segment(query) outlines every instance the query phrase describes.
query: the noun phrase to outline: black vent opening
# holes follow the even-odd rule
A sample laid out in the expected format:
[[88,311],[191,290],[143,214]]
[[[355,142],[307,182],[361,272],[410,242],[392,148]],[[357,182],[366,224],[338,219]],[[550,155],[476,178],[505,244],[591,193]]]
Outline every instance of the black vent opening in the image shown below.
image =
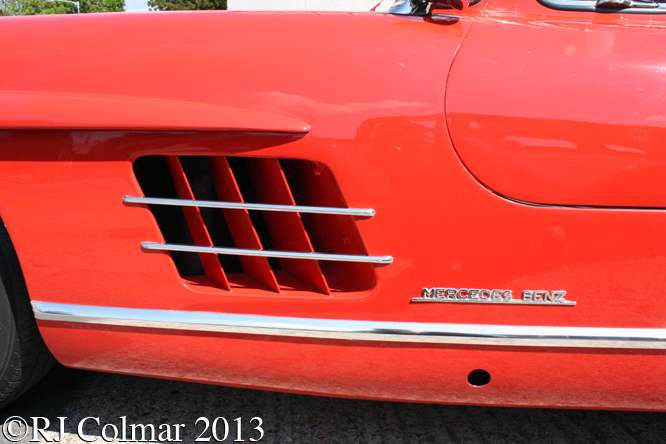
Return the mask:
[[[183,169],[196,200],[215,201],[219,201],[214,186],[205,158],[198,156],[180,156],[180,161]],[[222,211],[211,208],[200,207],[199,209],[205,225],[211,238],[213,245],[225,247],[236,247]],[[243,271],[241,263],[238,256],[226,255],[217,255],[223,269],[228,273],[242,273]]]
[[[243,158],[229,157],[227,160],[238,185],[238,187],[244,202],[251,203],[258,203],[252,184],[250,177]],[[274,249],[270,239],[270,235],[260,211],[250,211],[249,216],[263,248],[267,250],[272,250]],[[272,270],[279,270],[280,266],[277,258],[268,258],[269,264]]]
[[[166,243],[191,246],[229,248],[221,255],[204,248],[197,252],[169,252],[182,279],[231,291],[238,288],[253,288],[277,293],[294,291],[323,294],[369,290],[377,284],[373,263],[350,261],[349,257],[368,256],[356,224],[362,217],[346,214],[312,214],[321,208],[348,209],[345,199],[330,169],[321,163],[306,160],[263,158],[206,156],[144,156],[134,162],[134,172],[146,198],[178,199],[177,204],[149,204]],[[217,208],[184,205],[179,202],[187,200],[207,201],[216,203]],[[308,255],[315,253],[333,254],[338,260],[311,259]],[[288,252],[296,254],[290,257],[262,257],[263,252]],[[229,203],[238,205],[260,204],[262,209],[230,208]],[[297,212],[290,209],[294,205],[308,207]]]
[[[165,198],[178,198],[174,184],[163,156],[145,156],[137,159],[134,163],[134,172],[145,196]],[[186,221],[182,208],[173,206],[151,205],[149,207],[160,229],[166,243],[193,245],[193,240]],[[180,252],[169,252],[178,271],[181,276],[192,276],[204,274],[203,267],[198,255]]]

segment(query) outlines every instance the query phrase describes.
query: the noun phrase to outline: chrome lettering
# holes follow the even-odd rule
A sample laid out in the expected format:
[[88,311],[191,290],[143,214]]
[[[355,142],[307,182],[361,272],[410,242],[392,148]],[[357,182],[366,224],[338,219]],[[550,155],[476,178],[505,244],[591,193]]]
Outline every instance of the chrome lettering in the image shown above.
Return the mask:
[[421,293],[421,297],[412,299],[412,301],[449,302],[453,302],[473,304],[499,304],[522,305],[542,305],[575,306],[577,302],[571,301],[567,301],[564,297],[567,292],[563,290],[552,291],[540,290],[523,290],[520,299],[514,299],[512,290],[496,289],[486,289],[433,287],[431,288],[423,287]]
[[555,303],[556,302],[563,302],[564,300],[564,296],[566,295],[566,291],[554,291],[553,294]]

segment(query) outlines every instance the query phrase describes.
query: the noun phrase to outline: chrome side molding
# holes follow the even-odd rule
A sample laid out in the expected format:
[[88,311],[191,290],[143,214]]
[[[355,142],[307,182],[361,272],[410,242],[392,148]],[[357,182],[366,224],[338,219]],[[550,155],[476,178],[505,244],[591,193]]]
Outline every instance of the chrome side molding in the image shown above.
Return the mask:
[[33,301],[32,305],[36,320],[153,329],[162,329],[311,338],[364,341],[397,342],[418,344],[427,343],[475,345],[491,346],[564,347],[607,349],[647,349],[666,350],[666,329],[570,327],[449,324],[320,319],[202,312],[178,311],[78,305]]
[[199,253],[206,253],[245,256],[297,259],[322,260],[348,262],[357,262],[379,264],[391,264],[393,260],[392,256],[375,256],[353,255],[334,254],[311,252],[299,252],[268,250],[258,250],[223,247],[212,247],[196,246],[173,244],[166,244],[151,242],[141,242],[142,249],[149,250],[172,251]]
[[122,202],[133,204],[145,204],[175,206],[188,207],[200,207],[224,209],[238,209],[268,211],[302,213],[321,214],[340,215],[362,217],[371,217],[375,215],[375,209],[365,209],[343,208],[288,205],[262,204],[212,201],[156,198],[125,196]]

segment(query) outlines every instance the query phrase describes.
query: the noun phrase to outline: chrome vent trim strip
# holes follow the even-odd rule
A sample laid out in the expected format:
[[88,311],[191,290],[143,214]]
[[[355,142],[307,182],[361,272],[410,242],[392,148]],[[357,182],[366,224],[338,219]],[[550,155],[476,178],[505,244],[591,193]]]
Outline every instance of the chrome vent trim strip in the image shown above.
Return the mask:
[[165,205],[172,206],[199,207],[225,209],[238,209],[268,211],[302,213],[319,214],[340,215],[362,217],[371,217],[375,215],[375,209],[365,209],[343,208],[288,205],[243,203],[195,200],[174,199],[162,198],[152,198],[129,196],[124,196],[123,203],[138,204]]
[[142,242],[141,245],[144,250],[174,251],[198,253],[206,253],[245,256],[266,257],[294,259],[325,260],[332,261],[353,262],[357,262],[379,264],[391,264],[394,259],[390,256],[374,256],[352,255],[317,253],[265,250],[259,250],[219,247],[212,247],[194,246],[174,244],[166,244],[151,242]]
[[34,315],[37,320],[115,326],[262,335],[347,340],[357,340],[391,342],[456,344],[498,346],[566,347],[666,350],[666,329],[614,328],[523,326],[418,323],[320,319],[163,310],[77,305],[32,301]]

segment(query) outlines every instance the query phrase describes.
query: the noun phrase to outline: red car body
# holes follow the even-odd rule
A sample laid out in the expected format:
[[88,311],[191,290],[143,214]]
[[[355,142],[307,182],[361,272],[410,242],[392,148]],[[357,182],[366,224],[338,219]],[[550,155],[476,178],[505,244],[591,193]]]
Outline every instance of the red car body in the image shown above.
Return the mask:
[[[78,368],[301,393],[386,400],[515,406],[666,410],[666,154],[666,15],[554,10],[534,0],[486,0],[462,12],[441,11],[429,18],[378,13],[198,12],[3,18],[0,22],[0,213],[17,253],[42,336],[54,356],[64,365]],[[276,249],[376,257],[379,263],[354,265],[327,260],[246,258],[239,253],[242,270],[229,273],[212,252],[199,254],[204,272],[191,276],[177,268],[170,252],[145,248],[169,242],[152,205],[123,201],[124,196],[147,197],[136,166],[145,157],[167,164],[179,200],[198,197],[186,167],[191,158],[205,159],[220,201],[240,202],[233,162],[246,165],[258,203],[375,210],[373,216],[307,216],[302,213],[259,212]],[[223,213],[236,247],[263,251],[252,210],[216,209]],[[183,207],[194,245],[215,246],[198,207]],[[477,369],[491,379],[477,383],[468,375]],[[558,291],[566,291],[568,305],[554,299]]]

